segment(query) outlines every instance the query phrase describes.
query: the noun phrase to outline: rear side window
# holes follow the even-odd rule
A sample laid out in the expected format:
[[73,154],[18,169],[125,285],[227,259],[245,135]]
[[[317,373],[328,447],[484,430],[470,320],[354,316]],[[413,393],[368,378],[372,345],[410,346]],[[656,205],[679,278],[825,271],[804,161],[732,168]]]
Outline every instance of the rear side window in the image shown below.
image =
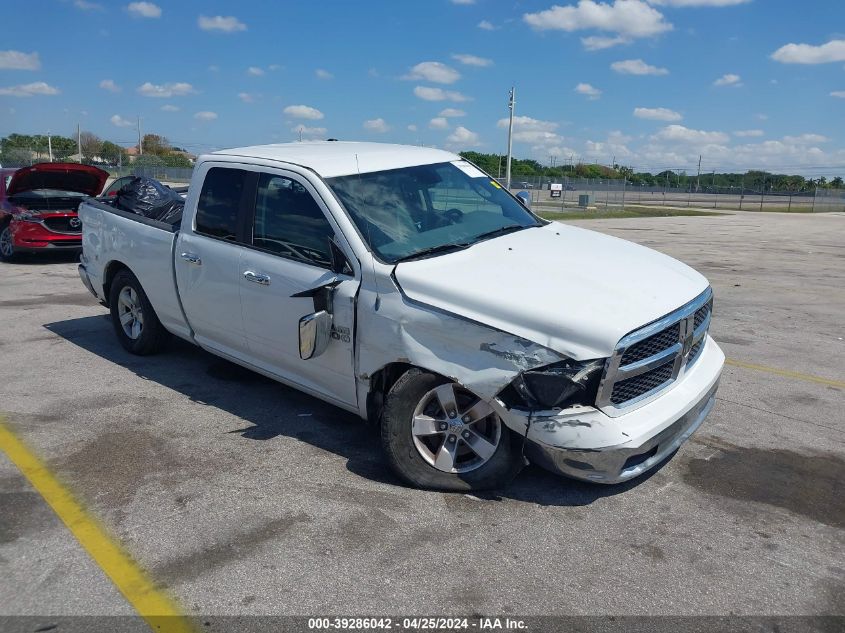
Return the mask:
[[256,201],[253,231],[253,246],[287,258],[322,267],[329,267],[331,262],[329,239],[334,236],[334,231],[313,196],[298,182],[282,176],[262,174],[259,180]]
[[207,172],[199,198],[196,217],[196,232],[208,236],[236,242],[238,213],[248,172],[237,169],[213,167]]

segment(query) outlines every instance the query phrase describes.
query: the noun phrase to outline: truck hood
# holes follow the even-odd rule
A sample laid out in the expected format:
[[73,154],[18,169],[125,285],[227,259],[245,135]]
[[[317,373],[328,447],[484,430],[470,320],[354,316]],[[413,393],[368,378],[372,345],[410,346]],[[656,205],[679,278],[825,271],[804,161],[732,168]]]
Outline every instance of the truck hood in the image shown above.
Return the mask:
[[430,305],[524,338],[579,360],[609,356],[622,337],[684,305],[706,290],[709,284],[703,276],[683,263],[651,249],[601,233],[557,223],[552,223],[543,227],[531,228],[478,243],[464,250],[420,260],[398,263],[394,275],[403,292],[409,299]]
[[75,192],[91,196],[99,195],[108,177],[108,172],[92,166],[73,163],[40,163],[15,171],[7,188],[7,195],[11,196],[24,192],[42,189]]

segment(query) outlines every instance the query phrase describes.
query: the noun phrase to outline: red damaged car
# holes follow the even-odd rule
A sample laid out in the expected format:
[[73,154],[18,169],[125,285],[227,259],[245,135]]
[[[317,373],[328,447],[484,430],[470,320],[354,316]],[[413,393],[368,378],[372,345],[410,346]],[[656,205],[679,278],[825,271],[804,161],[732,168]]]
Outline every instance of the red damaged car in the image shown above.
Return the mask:
[[95,167],[73,163],[42,163],[15,170],[7,169],[0,170],[0,260],[10,261],[17,253],[81,249],[81,224],[76,210],[84,198],[100,195],[109,173]]

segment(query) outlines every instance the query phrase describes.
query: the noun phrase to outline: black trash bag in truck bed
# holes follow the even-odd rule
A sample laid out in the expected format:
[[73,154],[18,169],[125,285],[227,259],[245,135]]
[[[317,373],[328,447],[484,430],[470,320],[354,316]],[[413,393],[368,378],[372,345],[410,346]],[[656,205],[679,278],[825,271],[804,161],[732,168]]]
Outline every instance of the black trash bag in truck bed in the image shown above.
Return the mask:
[[153,179],[144,177],[136,177],[119,190],[116,197],[116,207],[122,210],[131,212],[152,219],[175,225],[180,223],[185,200],[176,192]]

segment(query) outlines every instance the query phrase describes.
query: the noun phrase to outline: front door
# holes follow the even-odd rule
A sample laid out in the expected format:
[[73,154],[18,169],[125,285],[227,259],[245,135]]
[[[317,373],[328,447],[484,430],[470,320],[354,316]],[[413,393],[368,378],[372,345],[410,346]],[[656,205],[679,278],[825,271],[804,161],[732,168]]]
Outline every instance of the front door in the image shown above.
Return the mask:
[[[244,331],[254,361],[264,369],[346,405],[356,406],[353,333],[358,282],[351,268],[344,274],[337,275],[331,271],[330,239],[337,235],[325,206],[305,178],[285,171],[259,174],[249,246],[242,249],[239,265],[239,279]],[[333,298],[333,329],[331,342],[323,355],[304,361],[299,356],[298,326],[301,318],[315,311],[314,299],[291,296],[328,283],[338,279]]]

